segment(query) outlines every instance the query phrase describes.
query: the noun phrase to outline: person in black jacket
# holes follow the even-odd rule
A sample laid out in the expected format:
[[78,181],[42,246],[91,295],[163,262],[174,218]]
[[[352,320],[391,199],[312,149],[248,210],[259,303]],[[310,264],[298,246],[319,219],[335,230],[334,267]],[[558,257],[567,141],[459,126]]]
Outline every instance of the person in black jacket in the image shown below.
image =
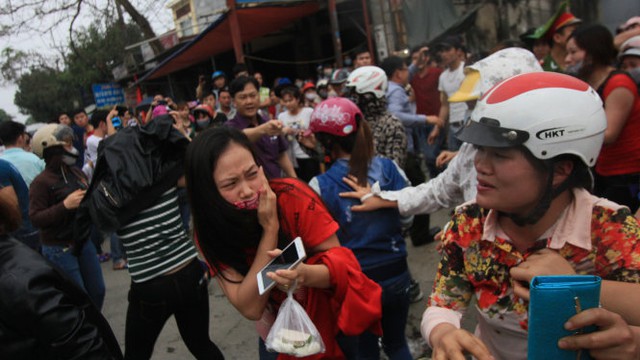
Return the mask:
[[83,290],[61,271],[32,249],[7,235],[19,226],[21,218],[15,193],[11,187],[0,188],[0,295],[0,359],[122,359],[122,353],[115,337],[107,322]]

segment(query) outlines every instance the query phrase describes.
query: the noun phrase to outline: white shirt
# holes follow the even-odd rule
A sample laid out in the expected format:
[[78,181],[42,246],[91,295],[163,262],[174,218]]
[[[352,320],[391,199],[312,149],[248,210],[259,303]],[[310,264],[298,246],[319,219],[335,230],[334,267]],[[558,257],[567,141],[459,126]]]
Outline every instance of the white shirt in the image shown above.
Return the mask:
[[400,214],[404,216],[431,213],[443,208],[453,207],[475,199],[477,192],[477,174],[474,165],[476,150],[473,145],[464,142],[458,153],[451,161],[446,170],[433,179],[425,183],[395,191],[382,191],[379,196],[386,200],[397,201]]
[[[460,87],[461,84],[465,77],[463,69],[464,69],[464,62],[460,62],[460,64],[456,69],[452,70],[448,68],[443,71],[439,77],[438,90],[445,93],[450,98]],[[455,123],[465,120],[465,113],[468,108],[465,102],[459,102],[455,103],[449,103],[449,123]]]
[[102,138],[92,134],[92,135],[88,137],[86,141],[85,160],[89,160],[94,163],[94,167],[97,159],[98,153],[98,149],[99,143],[104,139]]
[[[291,115],[288,110],[283,112],[278,115],[278,120],[282,121],[283,125],[290,128],[301,131],[307,130],[309,127],[311,115],[313,113],[313,109],[309,107],[304,107],[295,115]],[[289,141],[292,147],[295,158],[300,159],[308,159],[309,157],[301,148],[299,143],[295,140]]]
[[92,134],[92,135],[88,137],[86,141],[85,160],[82,170],[90,181],[93,175],[93,171],[95,167],[97,159],[98,153],[98,147],[100,143],[104,138],[96,136]]

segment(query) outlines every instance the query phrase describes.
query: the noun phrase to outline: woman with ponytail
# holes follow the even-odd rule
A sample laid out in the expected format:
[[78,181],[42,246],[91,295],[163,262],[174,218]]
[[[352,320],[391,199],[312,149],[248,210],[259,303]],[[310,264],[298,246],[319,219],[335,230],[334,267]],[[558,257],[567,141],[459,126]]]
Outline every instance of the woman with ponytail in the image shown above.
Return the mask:
[[[337,235],[342,245],[352,250],[366,275],[380,285],[383,291],[382,300],[382,323],[383,331],[382,344],[385,352],[390,359],[412,359],[406,340],[405,331],[410,301],[409,297],[410,275],[408,271],[406,246],[402,233],[403,224],[409,222],[401,217],[397,209],[381,209],[369,212],[351,212],[351,206],[358,204],[357,200],[340,197],[340,193],[352,190],[342,179],[347,179],[362,186],[370,183],[375,190],[398,190],[408,186],[408,181],[398,166],[392,160],[374,155],[374,149],[371,131],[358,107],[352,102],[344,98],[332,98],[319,104],[311,117],[310,129],[334,162],[327,172],[312,179],[309,185],[319,193],[330,211],[340,225]],[[358,358],[379,359],[378,335],[368,332],[358,336]]]

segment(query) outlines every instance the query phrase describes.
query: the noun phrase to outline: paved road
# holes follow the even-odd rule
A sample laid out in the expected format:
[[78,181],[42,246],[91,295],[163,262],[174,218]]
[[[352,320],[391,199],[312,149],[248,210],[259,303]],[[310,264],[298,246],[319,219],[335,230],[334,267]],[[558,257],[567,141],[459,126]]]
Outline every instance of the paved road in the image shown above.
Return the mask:
[[[257,359],[257,336],[252,322],[242,317],[228,302],[216,282],[212,281],[209,288],[210,296],[210,333],[214,341],[221,349],[227,359]],[[130,282],[130,277],[126,271],[112,271],[110,262],[103,264],[103,271],[107,289],[106,298],[103,313],[108,320],[124,350],[124,335],[127,304],[127,294]],[[425,295],[429,293],[437,268],[439,256],[433,243],[418,247],[414,247],[408,243],[410,269],[415,279],[419,281]],[[174,318],[172,316],[165,326],[156,344],[153,359],[158,360],[181,359],[189,359],[193,358],[181,340]],[[415,358],[419,358],[425,355],[427,347],[420,337],[419,326],[422,313],[425,307],[425,299],[411,305],[407,330],[407,335],[410,340],[411,351]],[[442,226],[449,217],[449,210],[442,210],[432,215],[430,224]]]

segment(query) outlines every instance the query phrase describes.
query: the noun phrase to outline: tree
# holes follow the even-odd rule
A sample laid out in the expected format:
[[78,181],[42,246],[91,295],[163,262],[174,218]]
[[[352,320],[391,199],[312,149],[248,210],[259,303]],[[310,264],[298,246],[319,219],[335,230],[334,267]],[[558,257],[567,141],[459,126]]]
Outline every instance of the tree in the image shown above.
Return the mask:
[[34,52],[27,52],[13,49],[12,47],[7,47],[2,50],[0,58],[2,59],[0,63],[0,79],[4,80],[4,82],[14,82],[26,71],[32,66],[43,62],[43,58],[38,54]]
[[79,93],[69,81],[67,73],[50,68],[39,68],[33,67],[17,81],[18,89],[14,98],[14,102],[19,108],[21,113],[31,115],[38,122],[48,122],[56,117],[59,113],[71,110],[80,104],[80,98]]
[[13,117],[7,113],[4,109],[0,109],[0,122],[6,121],[10,121],[13,120]]
[[11,1],[3,1],[0,7],[0,36],[23,34],[27,32],[44,34],[54,31],[60,31],[60,27],[68,24],[67,30],[70,36],[70,43],[72,50],[75,45],[73,37],[75,21],[81,16],[85,16],[87,11],[91,12],[94,19],[115,19],[120,13],[120,8],[124,9],[143,34],[145,39],[156,39],[151,41],[151,46],[156,54],[160,54],[163,48],[150,24],[146,18],[141,14],[129,0],[102,1],[98,0],[13,0]]
[[32,66],[17,79],[18,90],[13,100],[23,114],[31,114],[36,121],[45,122],[56,117],[62,112],[67,112],[82,105],[86,105],[85,99],[90,97],[92,84],[113,81],[112,69],[125,61],[125,45],[143,40],[143,34],[135,24],[121,25],[116,23],[112,23],[103,30],[96,24],[86,29],[79,29],[75,35],[76,39],[75,52],[65,53],[63,69],[49,66],[45,63]]

